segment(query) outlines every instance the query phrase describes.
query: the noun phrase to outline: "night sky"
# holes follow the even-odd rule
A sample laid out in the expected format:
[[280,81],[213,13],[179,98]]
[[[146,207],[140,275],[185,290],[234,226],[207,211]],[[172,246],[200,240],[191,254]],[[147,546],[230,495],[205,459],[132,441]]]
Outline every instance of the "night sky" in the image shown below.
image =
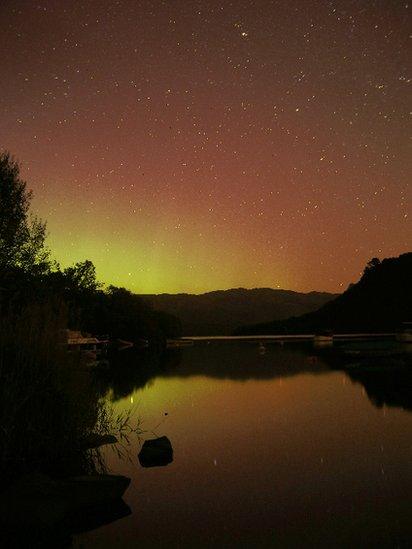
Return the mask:
[[409,142],[411,5],[401,0],[385,0],[171,1],[0,1],[0,149],[7,149],[21,161],[23,177],[34,192],[33,209],[48,222],[49,245],[62,266],[88,258],[95,263],[99,279],[141,292],[195,292],[234,287],[278,287],[302,291],[317,290],[341,291],[357,279],[369,258],[394,256],[412,249],[410,172],[412,155]]

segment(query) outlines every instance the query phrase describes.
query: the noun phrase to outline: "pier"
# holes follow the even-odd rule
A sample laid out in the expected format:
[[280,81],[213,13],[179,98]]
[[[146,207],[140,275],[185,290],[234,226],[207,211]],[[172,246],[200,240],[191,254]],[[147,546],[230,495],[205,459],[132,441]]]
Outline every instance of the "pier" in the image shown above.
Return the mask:
[[[313,341],[316,335],[317,334],[298,334],[294,335],[284,334],[279,334],[275,335],[249,335],[229,336],[225,335],[217,336],[186,336],[181,338],[181,340],[197,342],[206,341],[265,341],[284,342]],[[351,341],[368,340],[391,339],[396,339],[398,333],[344,333],[340,334],[333,334],[333,341]]]

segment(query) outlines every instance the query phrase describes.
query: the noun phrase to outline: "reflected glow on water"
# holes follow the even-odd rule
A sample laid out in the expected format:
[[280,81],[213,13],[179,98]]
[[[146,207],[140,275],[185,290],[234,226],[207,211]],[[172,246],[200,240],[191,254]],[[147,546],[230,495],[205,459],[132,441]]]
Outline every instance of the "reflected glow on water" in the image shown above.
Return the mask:
[[[134,414],[142,419],[146,438],[166,435],[173,445],[174,461],[165,467],[142,468],[136,459],[142,442],[131,445],[130,461],[119,461],[112,451],[107,454],[111,471],[133,477],[125,499],[133,515],[98,530],[79,536],[77,543],[93,547],[341,547],[349,545],[379,547],[405,546],[412,533],[410,514],[412,438],[411,390],[401,390],[401,397],[381,379],[381,384],[351,379],[345,372],[330,370],[330,364],[294,346],[269,346],[265,355],[259,354],[256,344],[219,343],[186,349],[167,366],[159,366],[153,377],[143,375],[132,382],[133,392],[127,395],[126,385],[112,381],[112,394],[121,398],[114,404],[118,410],[129,409],[133,398]],[[387,402],[380,408],[371,401]]]

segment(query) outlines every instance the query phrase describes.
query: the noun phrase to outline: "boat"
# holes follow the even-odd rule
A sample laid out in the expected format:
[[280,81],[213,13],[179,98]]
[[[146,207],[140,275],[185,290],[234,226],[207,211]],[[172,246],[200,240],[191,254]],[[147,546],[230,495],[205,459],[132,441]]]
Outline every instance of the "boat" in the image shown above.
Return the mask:
[[85,336],[79,331],[67,330],[67,346],[70,351],[96,351],[97,353],[98,346],[100,342],[97,338],[93,337],[88,334]]
[[117,338],[117,339],[110,341],[110,349],[113,351],[121,351],[135,347],[138,348],[144,348],[148,347],[148,343],[147,340],[137,340],[136,344],[130,341],[124,340]]
[[399,342],[406,343],[412,343],[412,322],[404,322],[402,325],[402,330],[401,332],[397,334],[397,339]]
[[88,334],[83,335],[81,331],[70,330],[66,329],[65,332],[65,341],[68,351],[80,353],[82,357],[86,360],[86,363],[91,363],[95,362],[103,355],[107,347],[108,341],[99,339]]
[[191,346],[194,344],[193,340],[189,339],[167,339],[166,342],[166,348],[179,348]]
[[266,353],[266,347],[263,342],[260,342],[258,346],[258,350],[260,355],[262,355]]
[[324,330],[315,334],[313,340],[315,346],[329,346],[333,344],[333,333],[329,330]]
[[[149,340],[145,338],[140,338],[136,340],[135,339],[134,346],[137,349],[144,349],[149,347]],[[126,346],[129,348],[130,346],[131,345]],[[128,341],[127,343],[129,343]]]

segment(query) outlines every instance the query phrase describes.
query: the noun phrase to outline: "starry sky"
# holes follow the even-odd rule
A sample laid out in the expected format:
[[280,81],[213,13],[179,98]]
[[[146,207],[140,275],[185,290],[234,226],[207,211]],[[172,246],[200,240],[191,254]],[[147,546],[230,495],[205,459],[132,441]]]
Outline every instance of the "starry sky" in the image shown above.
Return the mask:
[[48,223],[48,243],[62,267],[87,258],[95,263],[99,279],[142,293],[195,292],[234,287],[277,287],[302,291],[341,291],[357,279],[369,258],[395,256],[412,249],[410,116],[410,50],[412,4],[401,0],[241,0],[231,1],[199,0],[93,0],[70,2],[55,0],[1,0],[0,5],[0,149],[8,149],[22,164],[22,175],[34,193],[33,210]]

